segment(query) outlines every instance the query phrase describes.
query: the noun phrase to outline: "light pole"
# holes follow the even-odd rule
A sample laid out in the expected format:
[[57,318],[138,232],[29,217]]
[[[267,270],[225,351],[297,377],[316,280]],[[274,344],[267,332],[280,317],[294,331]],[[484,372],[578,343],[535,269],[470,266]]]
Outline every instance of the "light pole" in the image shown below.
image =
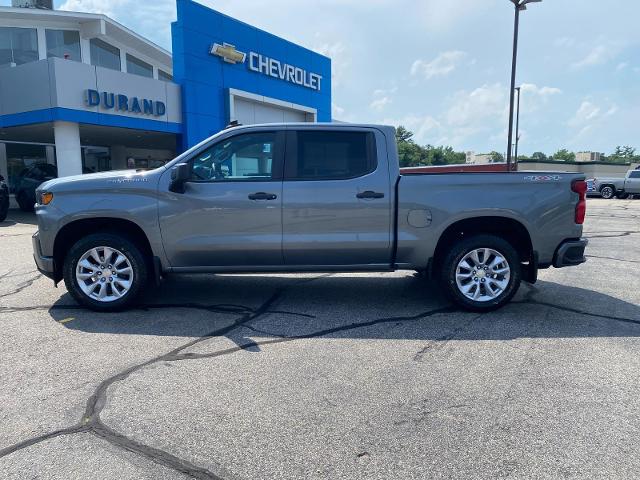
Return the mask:
[[515,89],[517,92],[517,99],[516,116],[515,149],[515,155],[514,164],[517,165],[518,161],[518,148],[520,135],[519,132],[519,123],[520,105],[521,87],[516,87]]
[[509,116],[508,137],[507,160],[507,170],[511,172],[512,157],[513,135],[514,98],[516,74],[517,55],[518,43],[519,19],[520,11],[526,10],[527,4],[540,2],[543,0],[510,0],[515,6],[514,32],[512,65],[510,91],[510,101]]

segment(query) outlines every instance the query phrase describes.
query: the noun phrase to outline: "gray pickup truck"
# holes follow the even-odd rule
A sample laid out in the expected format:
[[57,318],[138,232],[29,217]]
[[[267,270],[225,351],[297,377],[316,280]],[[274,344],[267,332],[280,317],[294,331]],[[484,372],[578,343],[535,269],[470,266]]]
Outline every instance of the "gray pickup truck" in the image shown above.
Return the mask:
[[602,197],[606,199],[610,199],[614,197],[621,199],[625,199],[632,195],[640,195],[640,169],[628,171],[625,178],[615,178],[611,177],[607,178],[594,178],[594,189],[599,192]]
[[462,308],[485,312],[502,306],[512,298],[522,281],[535,282],[539,268],[572,266],[584,262],[586,240],[582,238],[586,185],[583,174],[529,173],[400,174],[394,128],[383,126],[344,124],[276,124],[231,128],[211,137],[160,168],[148,172],[119,171],[50,180],[38,188],[36,209],[39,229],[32,239],[37,269],[57,282],[63,279],[69,292],[79,302],[95,310],[110,311],[129,306],[148,284],[172,273],[341,272],[374,272],[412,269],[437,279],[448,296]]

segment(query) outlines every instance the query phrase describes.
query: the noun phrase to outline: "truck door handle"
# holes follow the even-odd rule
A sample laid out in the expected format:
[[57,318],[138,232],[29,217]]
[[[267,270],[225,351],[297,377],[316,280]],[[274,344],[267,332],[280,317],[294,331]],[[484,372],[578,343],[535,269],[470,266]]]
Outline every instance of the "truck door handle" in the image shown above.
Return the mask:
[[360,199],[375,199],[384,198],[384,193],[377,192],[371,191],[365,191],[357,194],[356,197]]
[[273,200],[277,199],[277,195],[272,193],[260,192],[256,192],[258,193],[249,194],[248,197],[251,200]]

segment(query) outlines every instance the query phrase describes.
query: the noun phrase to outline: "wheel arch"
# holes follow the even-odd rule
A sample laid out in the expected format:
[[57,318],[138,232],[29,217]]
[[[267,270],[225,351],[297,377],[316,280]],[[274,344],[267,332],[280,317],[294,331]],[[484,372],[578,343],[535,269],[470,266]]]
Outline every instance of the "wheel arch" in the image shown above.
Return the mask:
[[481,234],[490,234],[498,236],[505,239],[515,248],[519,255],[522,262],[532,262],[535,258],[535,254],[531,236],[524,224],[512,218],[503,216],[482,216],[458,220],[447,227],[440,236],[433,255],[433,265],[435,268],[439,267],[439,263],[445,256],[449,246],[458,241],[471,236]]
[[133,242],[139,247],[152,272],[154,267],[153,258],[153,251],[149,240],[143,229],[137,224],[130,220],[120,218],[106,217],[97,217],[93,218],[79,219],[68,223],[61,228],[57,234],[54,242],[53,253],[55,269],[55,282],[62,279],[63,266],[65,258],[68,252],[75,243],[82,238],[88,235],[96,233],[111,233],[123,235]]

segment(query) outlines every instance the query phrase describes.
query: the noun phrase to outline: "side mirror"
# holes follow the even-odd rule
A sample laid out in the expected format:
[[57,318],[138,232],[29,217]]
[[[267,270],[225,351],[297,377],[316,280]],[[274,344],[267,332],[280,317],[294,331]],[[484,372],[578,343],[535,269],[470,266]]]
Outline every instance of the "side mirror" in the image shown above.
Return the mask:
[[175,193],[184,193],[185,189],[185,184],[190,177],[191,173],[190,165],[186,163],[181,163],[176,165],[172,168],[171,175],[171,182],[169,186],[169,190]]

